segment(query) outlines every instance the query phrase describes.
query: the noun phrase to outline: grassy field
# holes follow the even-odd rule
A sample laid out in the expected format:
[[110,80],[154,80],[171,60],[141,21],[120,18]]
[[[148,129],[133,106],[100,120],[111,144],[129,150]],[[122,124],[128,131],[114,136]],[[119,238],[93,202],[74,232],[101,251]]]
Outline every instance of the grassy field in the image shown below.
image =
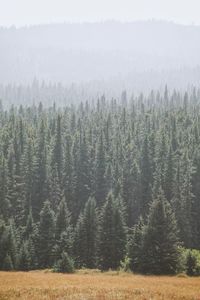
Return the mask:
[[26,273],[20,272],[7,273],[5,272],[0,272],[0,300],[16,300],[14,299],[38,300],[42,299],[49,300],[71,300],[87,300],[91,299],[98,300],[118,300],[120,299],[133,300],[200,300],[200,278],[163,277],[145,276],[126,274],[119,274],[110,272],[103,274],[96,272],[81,272],[71,275],[57,274],[40,271]]

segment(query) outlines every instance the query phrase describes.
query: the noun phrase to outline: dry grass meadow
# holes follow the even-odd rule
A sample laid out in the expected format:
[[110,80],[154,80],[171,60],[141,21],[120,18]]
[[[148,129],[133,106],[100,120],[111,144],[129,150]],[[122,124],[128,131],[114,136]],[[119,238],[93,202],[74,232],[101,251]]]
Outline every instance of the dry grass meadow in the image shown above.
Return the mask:
[[58,274],[42,271],[36,271],[27,273],[19,272],[0,272],[0,300],[13,300],[17,299],[30,300],[71,300],[69,299],[78,300],[144,300],[200,300],[200,278],[166,277],[143,276],[128,274],[119,274],[115,272],[102,273],[96,272],[79,271],[78,273],[70,275]]

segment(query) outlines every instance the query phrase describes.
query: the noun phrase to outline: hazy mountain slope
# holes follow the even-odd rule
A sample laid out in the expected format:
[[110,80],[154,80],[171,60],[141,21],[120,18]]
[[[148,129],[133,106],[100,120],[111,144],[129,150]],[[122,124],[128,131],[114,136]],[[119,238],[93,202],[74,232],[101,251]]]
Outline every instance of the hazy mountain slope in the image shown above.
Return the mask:
[[[121,78],[126,80],[138,72],[142,72],[152,70],[159,70],[179,69],[185,67],[190,69],[200,65],[200,27],[194,26],[184,26],[166,22],[139,22],[130,23],[108,22],[104,23],[64,24],[35,26],[17,29],[13,28],[8,29],[0,28],[0,83],[17,82],[31,82],[35,76],[41,80],[61,81],[67,83],[82,81],[97,80],[106,80],[116,78]],[[189,79],[186,81],[193,81]]]

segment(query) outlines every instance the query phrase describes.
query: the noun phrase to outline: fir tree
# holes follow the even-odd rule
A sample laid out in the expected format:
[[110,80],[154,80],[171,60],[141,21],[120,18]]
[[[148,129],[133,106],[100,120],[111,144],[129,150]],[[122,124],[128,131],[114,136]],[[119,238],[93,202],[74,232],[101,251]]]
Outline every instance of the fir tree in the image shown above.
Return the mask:
[[42,120],[40,126],[37,138],[36,145],[36,151],[35,156],[33,160],[33,187],[32,185],[33,190],[32,192],[33,194],[31,206],[32,206],[32,211],[34,220],[38,221],[43,204],[47,198],[47,170],[46,166],[47,162],[46,154],[45,135],[45,129],[44,120]]
[[28,246],[27,243],[23,243],[23,245],[22,245],[19,253],[18,262],[18,270],[23,271],[28,271],[30,268],[31,258],[28,250]]
[[101,133],[99,141],[97,148],[96,159],[96,164],[95,162],[96,167],[95,186],[95,198],[97,202],[97,206],[101,206],[105,199],[107,191],[106,181],[105,172],[106,171],[105,166],[105,154],[104,150],[103,137],[102,133]]
[[165,198],[162,190],[160,190],[158,195],[156,199],[152,202],[148,219],[147,225],[144,232],[142,249],[143,259],[142,272],[147,273],[158,274],[173,274],[176,272],[178,264],[179,249],[178,234],[177,225],[174,213],[173,213],[170,205]]
[[62,145],[62,141],[61,124],[61,115],[58,115],[57,118],[56,133],[53,147],[52,154],[52,168],[58,169],[57,170],[58,174],[58,178],[61,183],[62,170],[63,154]]
[[59,259],[54,267],[54,269],[56,272],[65,273],[74,273],[74,263],[73,261],[66,252],[63,252],[61,256],[61,259]]
[[53,212],[48,201],[46,201],[40,214],[39,233],[39,260],[40,266],[44,268],[49,267],[51,267],[54,261],[53,253],[53,249],[55,242],[55,217]]
[[76,228],[74,244],[75,250],[76,262],[77,266],[82,267],[93,268],[96,266],[97,252],[97,243],[98,225],[96,205],[94,198],[89,198],[86,204],[82,215],[79,217]]
[[148,212],[148,205],[151,200],[151,189],[152,177],[152,173],[150,161],[149,152],[149,142],[147,136],[146,136],[143,143],[141,161],[141,203],[140,214],[145,217]]
[[7,254],[4,260],[2,270],[6,271],[10,271],[14,270],[14,268],[11,257],[9,254]]
[[123,218],[123,214],[121,212],[114,199],[112,194],[109,194],[105,203],[102,209],[100,220],[99,245],[98,243],[99,257],[99,265],[102,270],[108,270],[109,268],[113,269],[117,269],[120,265],[120,261],[124,258],[125,254],[126,238],[126,230]]
[[144,228],[144,224],[142,218],[140,218],[139,222],[133,228],[130,234],[130,235],[128,243],[128,256],[130,259],[130,268],[133,272],[137,272],[136,273],[141,271],[143,262],[142,252],[143,240]]

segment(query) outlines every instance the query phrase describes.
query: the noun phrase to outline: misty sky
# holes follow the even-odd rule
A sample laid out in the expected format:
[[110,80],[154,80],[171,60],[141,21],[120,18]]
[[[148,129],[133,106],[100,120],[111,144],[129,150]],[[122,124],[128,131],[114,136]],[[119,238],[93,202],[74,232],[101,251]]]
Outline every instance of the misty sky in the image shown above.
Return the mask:
[[149,20],[153,19],[174,21],[183,24],[195,24],[200,25],[199,11],[200,11],[200,0],[0,0],[0,26],[9,26],[13,25],[20,26],[33,24],[57,22],[76,22],[114,20],[126,21],[143,20]]

